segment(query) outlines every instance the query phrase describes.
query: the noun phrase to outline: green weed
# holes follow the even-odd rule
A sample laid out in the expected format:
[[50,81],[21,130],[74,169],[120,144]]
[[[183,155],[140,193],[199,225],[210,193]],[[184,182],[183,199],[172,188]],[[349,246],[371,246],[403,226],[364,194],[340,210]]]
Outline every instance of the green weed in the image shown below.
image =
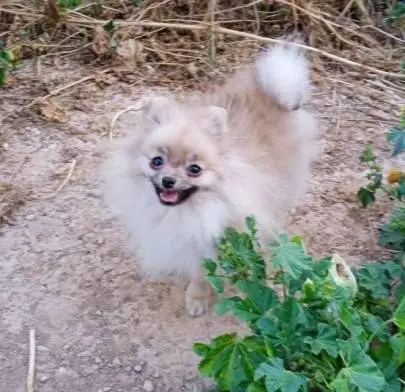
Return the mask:
[[13,69],[16,62],[16,60],[15,56],[12,51],[6,49],[2,41],[0,41],[0,86],[3,86],[6,82],[9,71]]
[[[200,372],[214,381],[216,386],[211,391],[226,392],[296,392],[300,391],[373,392],[401,392],[404,377],[405,351],[405,268],[403,259],[397,259],[384,264],[376,263],[366,265],[353,272],[339,256],[327,257],[316,261],[306,252],[301,238],[282,235],[269,245],[272,270],[278,271],[273,281],[273,288],[266,282],[266,262],[257,248],[255,219],[249,218],[247,222],[248,231],[241,233],[228,228],[218,245],[218,260],[205,260],[208,279],[220,296],[214,310],[219,314],[230,313],[247,324],[250,330],[248,335],[227,334],[216,337],[208,344],[196,343],[193,350],[202,358],[199,364]],[[225,283],[239,289],[240,295],[226,298],[223,293]]]

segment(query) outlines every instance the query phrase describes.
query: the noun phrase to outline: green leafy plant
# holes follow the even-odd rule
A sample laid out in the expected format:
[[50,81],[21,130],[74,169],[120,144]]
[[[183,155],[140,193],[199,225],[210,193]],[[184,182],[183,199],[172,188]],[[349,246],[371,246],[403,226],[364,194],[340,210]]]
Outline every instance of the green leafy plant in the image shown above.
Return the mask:
[[58,0],[57,3],[57,5],[63,9],[71,9],[75,8],[81,4],[81,0]]
[[[241,233],[228,228],[218,244],[218,260],[205,260],[208,279],[220,296],[215,308],[217,314],[231,313],[246,324],[250,332],[243,334],[227,334],[216,337],[208,344],[198,343],[194,344],[194,351],[202,358],[199,364],[200,372],[214,381],[215,385],[212,390],[224,392],[296,392],[300,391],[373,392],[401,392],[404,377],[405,351],[405,301],[403,283],[405,279],[403,260],[396,260],[386,265],[377,263],[366,265],[353,273],[343,260],[338,255],[315,260],[307,253],[301,238],[281,235],[269,245],[270,261],[266,263],[258,244],[255,220],[251,218],[246,220],[248,231]],[[239,295],[225,296],[224,290],[226,283],[238,290]],[[269,284],[266,267],[269,263],[276,272]]]
[[16,62],[16,59],[14,54],[11,50],[7,50],[4,45],[2,41],[0,41],[0,86],[4,85],[6,82],[9,71],[12,70]]
[[394,2],[394,3],[389,9],[387,13],[387,21],[389,25],[396,24],[398,24],[402,29],[405,25],[405,2],[402,0],[401,0]]
[[117,43],[115,39],[114,40],[114,35],[113,35],[116,30],[116,27],[114,23],[114,20],[109,20],[103,25],[103,29],[109,34],[110,38],[109,45],[110,43],[110,49],[114,51],[115,50],[117,49]]
[[[384,181],[382,167],[378,164],[376,156],[369,145],[365,147],[361,160],[369,165],[369,171],[367,175],[369,182],[365,187],[361,187],[358,192],[358,197],[363,206],[366,207],[372,204],[376,200],[377,192],[385,193],[390,199],[398,201],[400,205],[393,211],[392,215],[388,217],[387,223],[381,228],[379,242],[383,246],[388,246],[400,252],[405,252],[405,173],[399,169],[392,168],[388,173]],[[399,124],[391,128],[387,135],[387,140],[392,147],[392,156],[396,156],[405,152],[405,108],[403,108]]]

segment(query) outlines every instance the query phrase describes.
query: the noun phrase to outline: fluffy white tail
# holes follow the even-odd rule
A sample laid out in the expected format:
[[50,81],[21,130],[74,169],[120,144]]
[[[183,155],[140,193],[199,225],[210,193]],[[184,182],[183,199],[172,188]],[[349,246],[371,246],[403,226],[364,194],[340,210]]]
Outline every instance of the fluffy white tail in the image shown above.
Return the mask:
[[277,100],[280,106],[287,110],[293,110],[299,108],[309,96],[310,92],[310,87],[309,66],[306,58],[300,49],[296,46],[285,44],[281,44],[270,48],[258,56],[255,63],[257,75],[257,81],[266,94]]

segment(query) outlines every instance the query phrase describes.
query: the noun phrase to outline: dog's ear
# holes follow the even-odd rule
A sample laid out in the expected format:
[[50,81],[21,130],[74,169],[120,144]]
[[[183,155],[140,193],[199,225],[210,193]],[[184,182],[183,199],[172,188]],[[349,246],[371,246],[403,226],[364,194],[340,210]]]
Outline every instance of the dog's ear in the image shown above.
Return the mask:
[[152,96],[145,99],[143,107],[143,116],[146,123],[151,126],[155,125],[159,125],[169,120],[171,108],[171,100],[169,97],[161,96]]
[[215,137],[219,137],[228,130],[228,111],[222,107],[216,106],[210,106],[205,108],[202,114],[204,117],[204,119],[208,132]]

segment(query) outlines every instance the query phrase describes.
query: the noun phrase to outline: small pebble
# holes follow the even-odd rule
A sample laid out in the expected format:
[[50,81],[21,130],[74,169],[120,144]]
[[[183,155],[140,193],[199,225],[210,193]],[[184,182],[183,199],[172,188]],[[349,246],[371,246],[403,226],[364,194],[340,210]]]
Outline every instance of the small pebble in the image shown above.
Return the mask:
[[134,371],[139,372],[143,371],[142,370],[142,366],[141,365],[137,365],[133,367]]
[[145,380],[143,387],[144,390],[148,392],[152,392],[154,389],[152,382],[148,380]]

